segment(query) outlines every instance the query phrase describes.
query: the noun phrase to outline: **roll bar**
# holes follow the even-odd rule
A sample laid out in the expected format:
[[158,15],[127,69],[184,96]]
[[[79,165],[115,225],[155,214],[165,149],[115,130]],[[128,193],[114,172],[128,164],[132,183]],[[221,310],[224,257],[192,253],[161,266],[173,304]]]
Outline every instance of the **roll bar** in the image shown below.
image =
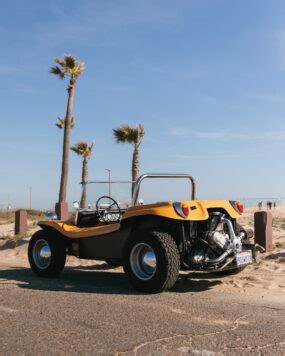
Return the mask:
[[188,179],[190,180],[192,185],[191,200],[195,200],[196,198],[196,184],[194,179],[191,175],[187,174],[166,174],[152,173],[148,173],[140,176],[134,183],[132,197],[132,206],[134,206],[137,204],[140,187],[142,181],[147,178],[179,178]]

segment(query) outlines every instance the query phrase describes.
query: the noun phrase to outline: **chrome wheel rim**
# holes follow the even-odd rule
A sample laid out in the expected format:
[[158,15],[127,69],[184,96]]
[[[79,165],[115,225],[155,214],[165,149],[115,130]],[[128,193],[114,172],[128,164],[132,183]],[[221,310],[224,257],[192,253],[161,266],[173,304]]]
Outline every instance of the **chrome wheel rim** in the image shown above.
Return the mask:
[[46,241],[46,240],[41,239],[36,242],[33,248],[33,259],[36,265],[39,269],[46,269],[50,265],[51,259],[51,250],[49,245]]
[[147,280],[151,279],[154,275],[156,271],[157,265],[157,261],[156,256],[153,249],[148,244],[144,243],[140,243],[135,245],[131,251],[130,258],[130,266],[135,276],[141,280]]

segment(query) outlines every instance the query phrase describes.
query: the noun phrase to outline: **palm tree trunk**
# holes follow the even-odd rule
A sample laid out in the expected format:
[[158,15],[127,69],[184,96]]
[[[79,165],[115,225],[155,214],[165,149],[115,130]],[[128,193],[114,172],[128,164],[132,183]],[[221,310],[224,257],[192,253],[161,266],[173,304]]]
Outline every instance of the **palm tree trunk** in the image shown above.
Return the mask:
[[69,158],[70,138],[70,134],[72,114],[73,101],[75,89],[75,82],[72,80],[70,80],[68,91],[68,98],[66,115],[65,119],[64,132],[63,144],[62,161],[61,178],[60,182],[59,201],[60,203],[66,201],[67,189],[68,172],[69,166]]
[[[139,149],[137,144],[135,144],[134,147],[132,163],[132,180],[133,182],[136,181],[139,175]],[[134,182],[132,185],[132,192],[134,187]]]
[[80,204],[81,208],[86,208],[86,199],[87,191],[86,193],[87,188],[86,184],[88,180],[88,162],[86,157],[84,157],[82,165],[82,193],[81,200]]

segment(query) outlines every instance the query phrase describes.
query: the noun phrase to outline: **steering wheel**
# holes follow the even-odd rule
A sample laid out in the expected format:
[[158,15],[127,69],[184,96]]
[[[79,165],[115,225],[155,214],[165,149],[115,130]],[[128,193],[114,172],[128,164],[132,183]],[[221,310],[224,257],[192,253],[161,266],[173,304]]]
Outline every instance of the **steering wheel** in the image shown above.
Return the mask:
[[[112,198],[108,196],[102,196],[97,200],[96,205],[96,209],[99,219],[101,222],[110,223],[119,223],[122,215],[121,210],[117,202]],[[101,209],[100,206],[104,206]]]

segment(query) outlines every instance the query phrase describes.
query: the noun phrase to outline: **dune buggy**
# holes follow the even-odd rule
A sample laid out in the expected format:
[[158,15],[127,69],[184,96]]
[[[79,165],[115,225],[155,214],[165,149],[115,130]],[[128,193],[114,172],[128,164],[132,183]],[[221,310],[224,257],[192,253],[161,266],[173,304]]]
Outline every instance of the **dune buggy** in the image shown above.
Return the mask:
[[[65,266],[66,255],[72,255],[82,259],[104,260],[115,266],[122,266],[130,283],[139,291],[154,293],[169,289],[173,286],[178,278],[180,270],[194,270],[221,273],[236,273],[253,262],[252,250],[245,245],[247,234],[245,230],[237,224],[236,219],[241,216],[244,207],[238,201],[220,200],[196,200],[195,191],[195,182],[192,176],[183,174],[144,174],[134,183],[131,206],[124,208],[110,196],[104,196],[98,199],[96,205],[93,209],[78,209],[73,221],[48,220],[39,222],[41,229],[33,235],[29,243],[28,255],[31,268],[38,275],[44,277],[57,277]],[[191,199],[183,201],[169,201],[150,204],[143,204],[138,200],[141,183],[145,178],[149,179],[160,178],[189,179],[192,186]]]

